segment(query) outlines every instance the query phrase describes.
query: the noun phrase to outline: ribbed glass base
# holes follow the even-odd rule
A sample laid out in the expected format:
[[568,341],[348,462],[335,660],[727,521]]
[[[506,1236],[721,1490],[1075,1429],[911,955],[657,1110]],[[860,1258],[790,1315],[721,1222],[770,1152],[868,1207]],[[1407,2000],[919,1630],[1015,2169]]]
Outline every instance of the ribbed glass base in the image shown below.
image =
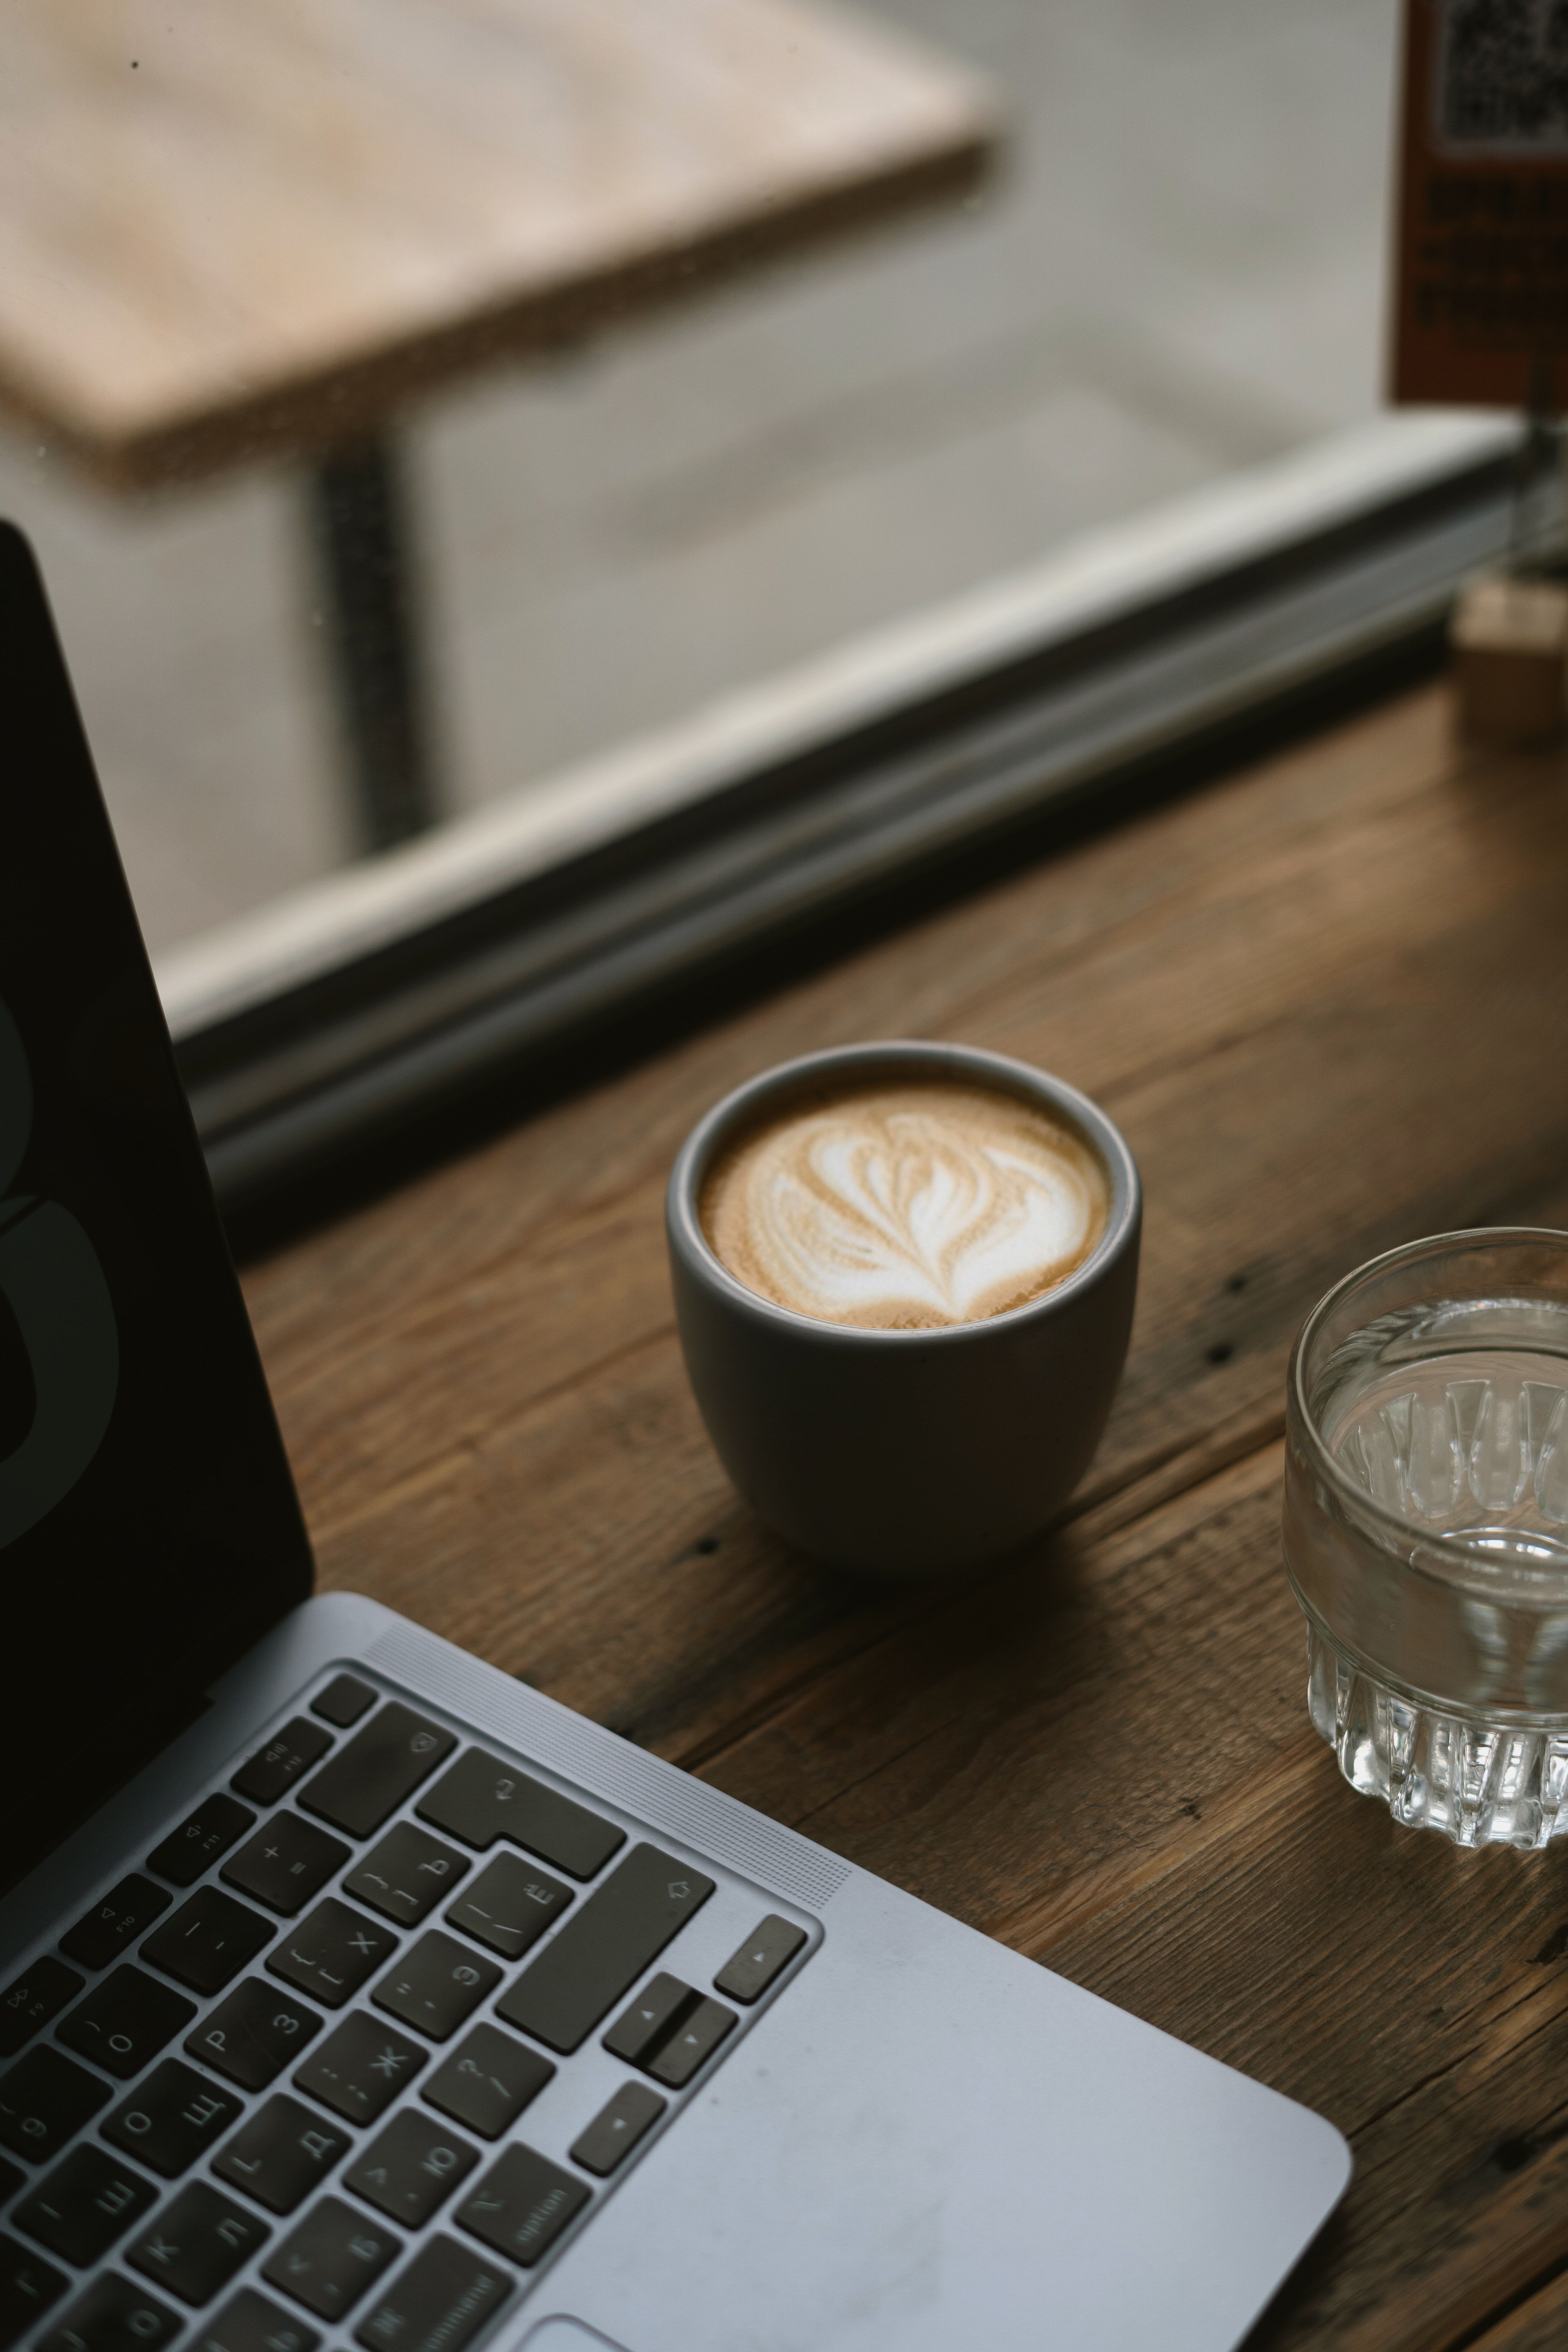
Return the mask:
[[1314,1725],[1335,1751],[1342,1775],[1358,1791],[1383,1799],[1396,1822],[1438,1830],[1464,1847],[1503,1843],[1530,1851],[1543,1847],[1568,1825],[1568,1721],[1551,1720],[1536,1726],[1498,1725],[1420,1706],[1384,1685],[1348,1660],[1308,1621],[1309,1706]]

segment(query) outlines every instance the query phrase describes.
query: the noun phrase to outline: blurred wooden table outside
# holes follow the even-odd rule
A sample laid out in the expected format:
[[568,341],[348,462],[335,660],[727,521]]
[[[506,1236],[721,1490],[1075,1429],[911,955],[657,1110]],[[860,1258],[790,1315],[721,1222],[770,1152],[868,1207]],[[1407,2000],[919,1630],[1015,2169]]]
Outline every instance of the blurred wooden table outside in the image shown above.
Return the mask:
[[111,488],[152,488],[280,457],[306,456],[344,731],[367,846],[384,846],[430,822],[437,809],[405,510],[388,426],[407,402],[497,361],[545,353],[820,239],[973,186],[995,139],[991,107],[973,79],[892,30],[790,0],[257,0],[245,7],[118,0],[12,0],[0,30],[0,402],[39,426]]
[[[1303,1631],[1279,1559],[1284,1360],[1303,1312],[1342,1271],[1407,1236],[1483,1222],[1568,1223],[1568,758],[1456,753],[1436,688],[1077,848],[783,993],[251,1271],[247,1287],[327,1584],[366,1591],[1078,1981],[1329,2114],[1355,2147],[1350,2195],[1251,2340],[1258,2352],[1531,2352],[1568,2339],[1568,1856],[1460,1852],[1350,1791],[1306,1718]],[[707,1445],[682,1373],[665,1274],[661,1188],[683,1132],[721,1091],[776,1058],[864,1035],[959,1037],[1040,1063],[1093,1092],[1127,1132],[1147,1182],[1145,1260],[1132,1353],[1108,1436],[1060,1531],[969,1586],[881,1590],[791,1558],[734,1497]]]

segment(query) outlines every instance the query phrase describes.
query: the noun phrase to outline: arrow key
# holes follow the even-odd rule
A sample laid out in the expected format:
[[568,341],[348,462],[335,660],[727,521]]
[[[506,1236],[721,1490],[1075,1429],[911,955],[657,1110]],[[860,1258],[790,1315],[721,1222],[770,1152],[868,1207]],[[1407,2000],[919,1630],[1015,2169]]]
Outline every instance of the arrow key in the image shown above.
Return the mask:
[[738,2021],[734,2011],[710,1999],[705,1999],[666,2036],[656,2051],[643,2061],[645,2068],[658,2081],[676,2089],[683,2088]]
[[569,2152],[573,2161],[599,2178],[609,2177],[667,2108],[668,2102],[641,2084],[628,2082],[616,2094],[577,2139]]
[[717,1990],[748,2007],[758,2000],[795,1955],[806,1939],[805,1930],[777,1915],[768,1915],[714,1979]]
[[700,1997],[694,1988],[663,1971],[649,1981],[604,2038],[604,2048],[634,2064],[645,2064],[651,2052],[696,2008]]

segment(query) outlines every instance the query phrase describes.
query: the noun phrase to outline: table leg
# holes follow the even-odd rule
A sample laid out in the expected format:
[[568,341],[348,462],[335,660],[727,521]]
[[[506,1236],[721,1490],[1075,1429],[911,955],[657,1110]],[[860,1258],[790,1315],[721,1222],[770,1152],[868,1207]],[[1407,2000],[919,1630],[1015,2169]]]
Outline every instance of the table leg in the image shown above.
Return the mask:
[[383,850],[422,832],[437,821],[425,679],[417,626],[408,503],[395,446],[388,437],[374,437],[336,447],[314,466],[308,478],[308,507],[314,551],[321,580],[330,658],[358,827],[366,849]]

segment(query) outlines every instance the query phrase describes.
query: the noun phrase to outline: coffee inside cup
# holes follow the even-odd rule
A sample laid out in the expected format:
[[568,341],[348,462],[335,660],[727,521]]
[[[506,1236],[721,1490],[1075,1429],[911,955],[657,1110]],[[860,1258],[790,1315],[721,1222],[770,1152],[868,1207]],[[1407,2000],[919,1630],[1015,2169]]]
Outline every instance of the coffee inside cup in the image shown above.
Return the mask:
[[1111,1187],[1100,1159],[1078,1133],[1019,1095],[969,1083],[893,1076],[791,1102],[748,1129],[718,1155],[702,1185],[699,1212],[708,1242],[729,1272],[760,1296],[797,1313],[839,1325],[889,1331],[935,1328],[984,1320],[1026,1304],[1058,1286],[1089,1255],[1106,1228]]

